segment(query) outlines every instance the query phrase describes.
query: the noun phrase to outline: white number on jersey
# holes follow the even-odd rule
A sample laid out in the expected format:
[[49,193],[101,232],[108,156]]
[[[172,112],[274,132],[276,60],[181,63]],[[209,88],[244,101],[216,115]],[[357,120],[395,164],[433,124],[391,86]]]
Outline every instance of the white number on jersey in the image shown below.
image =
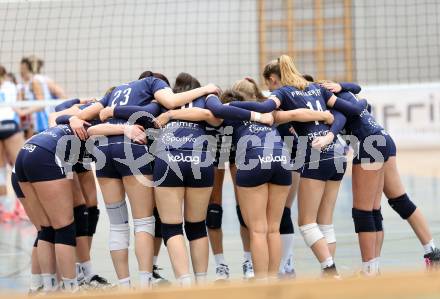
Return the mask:
[[119,106],[122,106],[127,104],[129,100],[129,98],[132,88],[128,88],[124,90],[117,90],[114,95],[111,106],[115,106],[116,104],[116,102],[121,95],[121,93],[124,97],[124,98],[119,104]]
[[[322,108],[321,104],[319,100],[316,100],[316,105],[317,109],[314,108],[311,102],[307,102],[307,105],[309,109],[316,111],[325,111]],[[315,125],[319,125],[319,121],[315,121]]]

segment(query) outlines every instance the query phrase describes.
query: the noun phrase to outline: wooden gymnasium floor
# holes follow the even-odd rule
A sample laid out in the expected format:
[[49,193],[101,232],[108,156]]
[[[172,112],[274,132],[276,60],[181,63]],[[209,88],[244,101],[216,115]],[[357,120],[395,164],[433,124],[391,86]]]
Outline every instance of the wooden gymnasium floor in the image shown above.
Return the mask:
[[[115,294],[109,295],[96,294],[97,298],[115,298],[120,296],[126,298],[173,298],[188,295],[192,298],[254,298],[341,298],[391,298],[397,296],[401,298],[438,298],[440,294],[440,273],[428,276],[424,273],[423,250],[406,222],[402,221],[389,207],[384,198],[383,208],[385,233],[385,240],[382,257],[382,276],[377,279],[364,280],[355,277],[360,268],[359,252],[351,218],[351,184],[350,175],[345,176],[335,212],[335,226],[338,240],[336,258],[337,264],[344,279],[340,281],[317,281],[319,274],[319,265],[303,241],[300,235],[296,234],[294,250],[295,258],[295,267],[298,277],[297,281],[287,281],[279,283],[258,285],[241,282],[242,247],[238,232],[239,227],[235,212],[235,205],[230,178],[226,179],[224,189],[224,217],[223,221],[225,257],[229,264],[232,276],[232,284],[211,286],[187,290],[174,289],[158,290],[148,293],[133,293],[129,296]],[[399,151],[398,162],[408,193],[425,214],[433,231],[434,237],[440,246],[440,166],[439,151]],[[30,269],[30,251],[35,235],[34,229],[28,223],[2,223],[0,227],[0,291],[7,293],[26,293]],[[116,279],[107,249],[107,236],[108,220],[103,206],[101,206],[102,216],[94,244],[92,257],[95,267],[101,275],[112,281]],[[173,278],[166,250],[163,246],[159,259],[159,265],[164,268],[163,275],[168,278]],[[131,252],[130,262],[133,275],[136,282],[136,265],[133,252]],[[214,261],[210,260],[209,277],[214,278]],[[295,222],[296,214],[294,206],[292,214]]]

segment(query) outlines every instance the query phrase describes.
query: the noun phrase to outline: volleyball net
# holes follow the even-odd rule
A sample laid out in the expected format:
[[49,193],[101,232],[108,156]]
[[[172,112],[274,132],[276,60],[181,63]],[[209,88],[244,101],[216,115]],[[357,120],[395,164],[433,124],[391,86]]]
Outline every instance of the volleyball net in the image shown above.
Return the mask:
[[20,78],[20,59],[25,56],[34,55],[45,61],[41,72],[57,81],[70,97],[84,97],[100,95],[110,86],[136,79],[141,72],[148,69],[163,73],[172,79],[181,71],[193,74],[203,83],[212,82],[224,87],[230,86],[235,80],[248,76],[261,80],[262,69],[266,63],[284,53],[293,56],[300,71],[312,75],[317,79],[329,79],[339,81],[356,81],[364,85],[377,85],[399,83],[440,82],[440,2],[435,0],[372,1],[356,0],[216,0],[106,0],[48,1],[2,0],[0,6],[0,64]]

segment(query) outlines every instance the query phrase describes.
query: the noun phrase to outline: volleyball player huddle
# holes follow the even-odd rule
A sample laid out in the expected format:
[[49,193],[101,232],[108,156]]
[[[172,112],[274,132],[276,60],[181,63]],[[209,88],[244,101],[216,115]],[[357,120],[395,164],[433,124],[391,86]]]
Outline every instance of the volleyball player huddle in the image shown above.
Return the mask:
[[[324,277],[339,278],[335,261],[336,235],[333,223],[333,212],[347,162],[347,143],[338,136],[344,130],[355,153],[352,170],[353,188],[353,220],[362,256],[362,274],[366,276],[378,275],[383,233],[380,199],[384,191],[392,208],[411,225],[424,248],[426,263],[430,267],[438,263],[440,255],[434,244],[426,220],[406,194],[396,168],[396,148],[391,138],[369,113],[367,100],[357,100],[360,88],[357,84],[307,81],[297,70],[290,57],[284,55],[265,66],[263,76],[271,93],[268,99],[264,97],[254,80],[247,78],[237,81],[231,89],[222,92],[214,85],[201,86],[197,79],[186,73],[179,74],[172,90],[164,75],[145,71],[138,80],[111,88],[100,101],[71,101],[64,103],[52,117],[58,124],[28,140],[17,157],[16,176],[33,215],[31,219],[39,230],[36,246],[39,266],[43,277],[42,286],[46,292],[58,289],[57,277],[62,277],[62,289],[73,291],[78,289],[78,273],[83,272],[87,285],[94,281],[96,286],[108,286],[107,282],[93,272],[88,254],[91,245],[79,255],[80,237],[92,237],[96,227],[97,215],[91,222],[86,204],[75,198],[76,190],[81,189],[87,199],[88,193],[85,186],[93,181],[91,162],[95,164],[96,174],[109,218],[109,249],[120,286],[133,285],[128,264],[128,250],[130,242],[129,212],[133,220],[135,249],[138,266],[139,286],[147,288],[160,279],[156,264],[161,238],[166,246],[176,279],[181,286],[206,282],[209,254],[209,236],[216,263],[217,279],[229,279],[229,267],[223,255],[221,224],[223,211],[221,204],[225,163],[229,163],[233,181],[244,251],[243,273],[245,278],[264,280],[295,276],[293,265],[293,226],[290,210],[294,197],[298,192],[298,223],[301,234],[320,264]],[[184,237],[190,242],[188,254]],[[76,271],[75,262],[79,262],[80,270]],[[55,257],[59,266],[56,274]],[[130,201],[130,212],[125,197]]]

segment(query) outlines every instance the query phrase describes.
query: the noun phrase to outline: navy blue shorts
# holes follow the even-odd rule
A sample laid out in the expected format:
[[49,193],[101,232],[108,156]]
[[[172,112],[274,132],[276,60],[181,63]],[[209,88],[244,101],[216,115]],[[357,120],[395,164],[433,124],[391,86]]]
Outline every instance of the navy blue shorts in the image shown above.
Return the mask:
[[[292,181],[292,174],[289,168],[290,154],[281,150],[275,151],[271,154],[265,154],[263,149],[251,149],[246,152],[245,157],[238,157],[237,162],[237,167],[236,182],[237,186],[246,187],[255,187],[267,183],[286,186],[291,185]],[[248,167],[254,163],[250,160],[256,161],[256,165],[250,169],[244,169],[245,167],[250,168]]]
[[12,120],[3,120],[5,121],[0,121],[0,140],[4,140],[10,137],[19,132],[20,132],[20,128],[18,123],[16,121]]
[[[353,160],[353,164],[372,163],[378,162],[381,163],[388,161],[389,157],[396,156],[396,146],[393,140],[389,134],[383,131],[381,133],[367,137],[369,139],[365,139],[362,141],[360,141],[356,147]],[[380,138],[385,141],[385,145],[381,146],[377,145],[376,138]]]
[[35,182],[56,180],[66,178],[65,171],[60,159],[53,153],[39,146],[31,144],[25,144],[18,154],[15,166],[15,171],[19,182]]
[[302,168],[300,173],[300,177],[305,178],[318,180],[325,181],[341,181],[345,173],[347,165],[346,157],[342,156],[341,157],[329,158],[325,158],[319,161],[306,163]]
[[[158,153],[155,162],[153,177],[157,187],[190,187],[194,188],[211,187],[213,186],[214,178],[214,169],[212,153],[208,151],[198,152],[188,150],[171,150]],[[199,166],[201,164],[204,166]]]
[[17,176],[15,172],[12,172],[11,175],[11,184],[15,193],[17,198],[25,198],[25,196],[20,187],[19,184]]
[[[152,168],[151,163],[140,163],[140,160],[136,161],[135,160],[140,158],[144,161],[151,160],[146,158],[150,156],[147,146],[133,143],[129,144],[120,142],[122,143],[113,143],[106,145],[98,146],[98,149],[103,152],[106,158],[105,165],[101,168],[98,161],[96,164],[96,177],[113,178],[120,179],[125,176],[130,176],[138,174],[147,175],[152,175]],[[133,159],[132,161],[130,153],[126,156],[125,150],[131,151]],[[131,159],[127,161],[121,161],[119,160]],[[94,155],[95,157],[99,157],[99,155]]]

